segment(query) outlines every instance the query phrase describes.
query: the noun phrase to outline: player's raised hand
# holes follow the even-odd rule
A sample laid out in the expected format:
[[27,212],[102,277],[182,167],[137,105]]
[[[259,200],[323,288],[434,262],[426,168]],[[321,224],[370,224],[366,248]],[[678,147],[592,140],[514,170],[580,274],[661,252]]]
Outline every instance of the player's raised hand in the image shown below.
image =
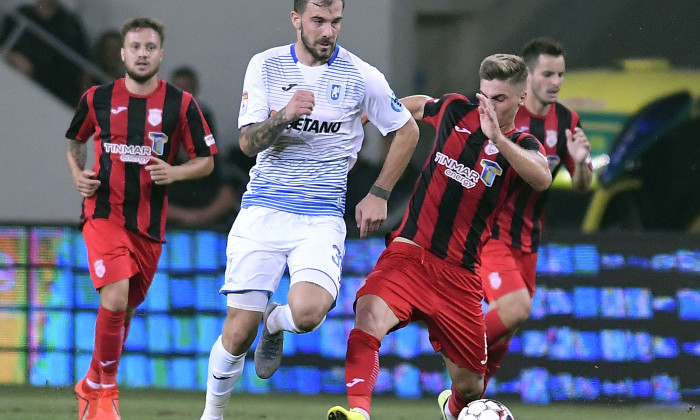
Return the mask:
[[304,90],[297,90],[284,109],[285,120],[291,121],[295,121],[304,115],[310,115],[314,109],[315,103],[315,98],[313,92]]
[[589,157],[591,146],[584,132],[580,127],[576,127],[573,133],[568,128],[565,132],[567,139],[567,146],[568,152],[576,163],[584,162]]
[[170,184],[176,181],[175,174],[176,176],[176,171],[174,167],[161,159],[151,155],[150,160],[151,164],[146,166],[145,168],[150,174],[153,182],[158,185],[165,185]]
[[485,135],[495,143],[497,138],[502,134],[500,130],[497,115],[490,101],[482,93],[475,93],[479,101],[478,113],[479,112],[481,128]]
[[96,174],[95,172],[88,170],[84,170],[77,173],[77,176],[74,176],[74,182],[78,191],[80,195],[86,198],[92,196],[100,185],[101,183],[100,181],[94,178]]
[[355,209],[356,222],[360,232],[360,238],[365,238],[378,230],[387,217],[387,200],[368,193],[366,197],[358,203]]

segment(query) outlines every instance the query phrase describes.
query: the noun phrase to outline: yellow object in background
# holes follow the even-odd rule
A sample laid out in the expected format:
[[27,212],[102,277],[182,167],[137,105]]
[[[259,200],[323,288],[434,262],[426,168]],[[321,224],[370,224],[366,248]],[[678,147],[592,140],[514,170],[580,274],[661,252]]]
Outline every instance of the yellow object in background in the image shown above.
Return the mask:
[[[630,117],[645,106],[655,100],[679,91],[688,91],[693,98],[693,115],[700,110],[700,69],[675,69],[665,58],[636,58],[621,60],[615,68],[584,69],[567,71],[565,81],[559,95],[560,102],[579,113],[582,125],[591,145],[591,155],[594,161],[594,170],[598,169],[604,165],[610,147]],[[571,188],[569,172],[561,170],[553,182],[552,188]],[[597,179],[595,171],[592,188],[597,188]]]

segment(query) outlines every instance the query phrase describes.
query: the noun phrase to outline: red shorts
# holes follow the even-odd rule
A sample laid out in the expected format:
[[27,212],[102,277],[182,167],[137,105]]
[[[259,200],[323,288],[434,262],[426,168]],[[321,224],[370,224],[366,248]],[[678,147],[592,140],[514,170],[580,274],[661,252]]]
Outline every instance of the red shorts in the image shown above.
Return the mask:
[[536,276],[537,253],[525,253],[512,247],[500,240],[491,239],[486,242],[481,251],[480,258],[481,262],[477,270],[482,280],[487,301],[493,301],[511,292],[522,289],[527,288],[530,297],[534,296]]
[[89,270],[95,289],[99,289],[108,284],[125,279],[129,279],[129,292],[128,303],[130,307],[136,307],[143,302],[155,275],[162,248],[162,244],[139,234],[130,232],[123,228],[104,219],[88,219],[83,226],[82,231],[87,250]]
[[357,293],[356,299],[364,295],[376,295],[386,302],[400,322],[392,331],[405,327],[410,321],[423,320],[427,324],[430,341],[435,351],[442,351],[445,356],[454,363],[482,375],[486,369],[486,357],[487,353],[484,322],[481,304],[483,293],[480,279],[476,274],[466,269],[448,263],[417,245],[393,241],[381,255],[375,267]]

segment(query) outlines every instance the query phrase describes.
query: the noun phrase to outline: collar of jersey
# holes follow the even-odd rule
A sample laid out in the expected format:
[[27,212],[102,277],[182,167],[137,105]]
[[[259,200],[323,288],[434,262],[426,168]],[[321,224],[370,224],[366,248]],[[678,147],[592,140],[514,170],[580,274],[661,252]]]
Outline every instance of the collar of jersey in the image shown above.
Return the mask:
[[[337,56],[339,52],[340,47],[336,44],[334,52],[332,56],[328,62],[327,63],[329,66],[333,63]],[[298,59],[295,52],[295,44],[291,44],[290,47],[290,52],[294,61],[295,65],[298,61]]]

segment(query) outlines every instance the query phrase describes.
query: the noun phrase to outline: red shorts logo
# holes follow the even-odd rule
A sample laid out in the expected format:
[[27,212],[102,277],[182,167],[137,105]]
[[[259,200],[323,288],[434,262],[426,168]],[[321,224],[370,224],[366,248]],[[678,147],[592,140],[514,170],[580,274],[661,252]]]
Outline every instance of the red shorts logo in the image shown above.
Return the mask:
[[489,274],[488,278],[492,289],[499,289],[502,284],[502,280],[498,272],[494,272],[490,274]]

